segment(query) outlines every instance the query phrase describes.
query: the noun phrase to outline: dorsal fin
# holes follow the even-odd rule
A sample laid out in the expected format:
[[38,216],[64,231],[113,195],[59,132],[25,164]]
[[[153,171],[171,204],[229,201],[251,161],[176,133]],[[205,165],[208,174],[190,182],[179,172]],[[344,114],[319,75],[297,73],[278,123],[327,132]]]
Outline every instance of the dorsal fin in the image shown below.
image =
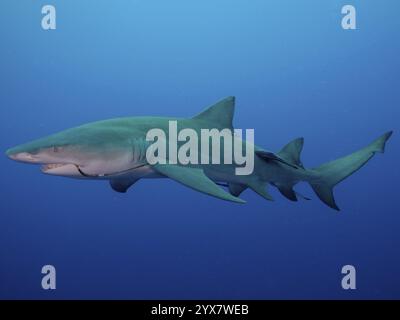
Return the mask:
[[301,164],[300,156],[303,146],[304,142],[304,138],[301,137],[294,140],[290,142],[281,149],[277,154],[277,155],[285,160],[290,163],[296,165],[300,167],[303,167],[302,162]]
[[232,122],[234,113],[235,97],[231,96],[222,100],[211,106],[204,111],[192,118],[194,119],[207,122],[211,124],[217,128],[225,128],[232,129],[233,127]]

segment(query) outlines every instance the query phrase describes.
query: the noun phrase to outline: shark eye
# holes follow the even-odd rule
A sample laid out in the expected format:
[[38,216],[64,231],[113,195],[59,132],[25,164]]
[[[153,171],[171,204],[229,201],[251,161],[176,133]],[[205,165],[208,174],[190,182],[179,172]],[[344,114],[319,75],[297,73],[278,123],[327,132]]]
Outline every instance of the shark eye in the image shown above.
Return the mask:
[[33,150],[29,152],[31,155],[37,155],[39,152],[39,150]]

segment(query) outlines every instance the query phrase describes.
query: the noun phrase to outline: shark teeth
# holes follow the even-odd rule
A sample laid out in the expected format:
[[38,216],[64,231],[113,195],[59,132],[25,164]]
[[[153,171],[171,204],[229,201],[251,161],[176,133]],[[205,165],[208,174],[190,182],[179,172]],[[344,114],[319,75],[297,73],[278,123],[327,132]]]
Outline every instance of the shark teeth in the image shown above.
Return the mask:
[[53,169],[61,167],[66,165],[67,164],[62,164],[58,163],[60,164],[46,164],[42,166],[42,170],[44,171]]

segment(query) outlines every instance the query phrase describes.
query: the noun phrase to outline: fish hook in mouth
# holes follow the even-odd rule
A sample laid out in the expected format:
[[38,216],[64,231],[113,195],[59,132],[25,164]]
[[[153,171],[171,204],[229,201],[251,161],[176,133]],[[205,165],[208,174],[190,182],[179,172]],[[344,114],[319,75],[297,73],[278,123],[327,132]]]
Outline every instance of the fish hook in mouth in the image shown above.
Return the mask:
[[[71,168],[75,168],[76,172],[74,176],[78,175],[79,176],[89,178],[101,178],[114,176],[119,175],[123,175],[128,173],[133,170],[140,168],[147,165],[146,163],[140,164],[137,165],[132,167],[125,170],[120,171],[111,173],[97,174],[89,174],[84,171],[80,165],[69,163],[60,163],[56,164],[45,164],[41,166],[42,173],[43,172],[49,174],[57,174],[53,171],[57,171],[57,169],[61,169],[56,173],[60,173],[60,170],[63,171],[62,169],[63,167],[64,171],[71,170]],[[68,172],[71,173],[71,171]]]
[[91,175],[84,172],[79,165],[74,164],[77,169],[82,176],[87,177],[95,178],[98,177],[107,177],[112,176],[125,174],[131,171],[142,167],[147,165],[148,164],[144,163],[133,167],[126,170],[121,171],[108,174],[105,174]]
[[74,177],[79,177],[83,176],[83,175],[78,168],[78,166],[74,164],[70,163],[51,163],[49,164],[43,164],[41,167],[41,171],[46,174],[53,175],[69,176]]
[[75,167],[80,174],[85,177],[100,177],[104,175],[91,175],[84,172],[79,165],[75,164],[59,163],[57,164],[48,164],[42,165],[41,169],[42,169],[43,172],[48,172],[46,171],[59,168],[70,165],[76,166]]
[[87,174],[84,172],[82,170],[79,165],[74,164],[80,174],[85,177],[96,177],[105,176],[103,175],[93,175]]
[[49,164],[44,164],[41,166],[41,170],[43,173],[57,175],[62,175],[78,177],[93,178],[98,178],[103,177],[106,175],[104,174],[89,174],[83,171],[80,165],[73,163],[51,163]]

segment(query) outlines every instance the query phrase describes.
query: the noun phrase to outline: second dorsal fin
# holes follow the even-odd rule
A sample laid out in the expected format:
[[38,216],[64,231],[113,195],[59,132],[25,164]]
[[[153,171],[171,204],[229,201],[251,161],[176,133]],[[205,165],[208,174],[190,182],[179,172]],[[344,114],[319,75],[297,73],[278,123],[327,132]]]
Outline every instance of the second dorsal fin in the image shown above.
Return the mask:
[[277,155],[289,163],[303,168],[303,166],[300,159],[300,155],[303,148],[304,140],[304,138],[298,138],[285,145],[277,154]]

